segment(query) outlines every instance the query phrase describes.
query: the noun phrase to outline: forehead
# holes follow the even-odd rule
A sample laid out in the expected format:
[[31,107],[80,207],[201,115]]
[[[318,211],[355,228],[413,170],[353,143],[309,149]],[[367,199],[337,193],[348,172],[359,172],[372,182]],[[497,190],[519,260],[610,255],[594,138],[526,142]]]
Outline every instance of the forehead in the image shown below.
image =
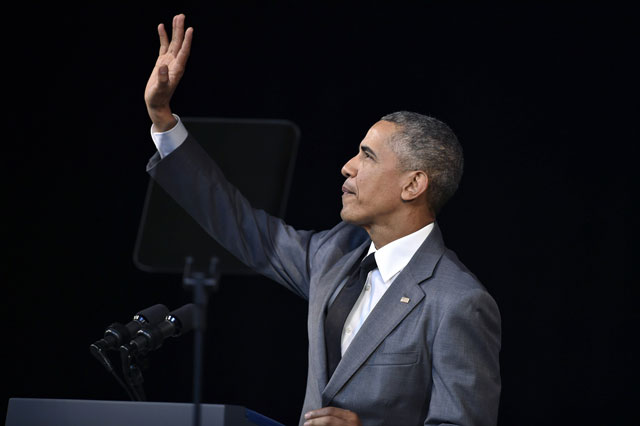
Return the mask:
[[365,137],[361,143],[361,145],[366,145],[373,149],[379,149],[390,148],[388,142],[396,129],[396,125],[394,123],[386,121],[377,121],[368,131]]

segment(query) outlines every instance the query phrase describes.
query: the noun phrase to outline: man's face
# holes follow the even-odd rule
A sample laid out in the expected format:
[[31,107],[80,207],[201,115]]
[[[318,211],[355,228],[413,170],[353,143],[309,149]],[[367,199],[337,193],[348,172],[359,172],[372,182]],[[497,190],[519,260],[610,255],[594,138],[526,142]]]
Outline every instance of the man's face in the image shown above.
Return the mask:
[[343,186],[342,205],[341,216],[344,221],[369,228],[373,225],[393,225],[394,214],[402,204],[401,194],[403,183],[403,174],[400,170],[397,156],[391,149],[389,139],[396,129],[396,124],[385,121],[378,121],[368,132],[360,144],[359,152],[344,165],[341,172],[347,178]]

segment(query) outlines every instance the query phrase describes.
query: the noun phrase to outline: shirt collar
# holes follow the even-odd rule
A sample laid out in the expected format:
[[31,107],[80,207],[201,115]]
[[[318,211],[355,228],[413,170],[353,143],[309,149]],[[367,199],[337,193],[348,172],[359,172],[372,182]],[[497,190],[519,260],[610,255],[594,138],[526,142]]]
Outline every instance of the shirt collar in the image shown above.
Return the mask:
[[377,266],[381,276],[385,283],[386,283],[404,268],[409,262],[418,249],[427,238],[434,226],[433,222],[410,234],[393,241],[377,251],[372,241],[367,254],[374,252]]

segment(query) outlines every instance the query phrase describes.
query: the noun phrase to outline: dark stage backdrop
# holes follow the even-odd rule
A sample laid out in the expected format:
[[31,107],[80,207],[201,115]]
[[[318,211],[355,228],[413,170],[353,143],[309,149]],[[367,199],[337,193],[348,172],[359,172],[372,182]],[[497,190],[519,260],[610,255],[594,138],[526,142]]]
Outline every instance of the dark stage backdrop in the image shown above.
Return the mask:
[[[366,130],[384,114],[403,108],[429,114],[450,123],[465,148],[466,166],[461,188],[439,218],[447,243],[496,297],[503,320],[501,425],[635,425],[638,394],[636,273],[632,234],[638,151],[638,11],[612,3],[557,5],[523,4],[504,6],[442,3],[404,6],[397,2],[315,7],[284,3],[233,1],[161,6],[155,2],[109,2],[39,7],[16,4],[4,14],[3,72],[4,138],[3,144],[2,299],[2,418],[9,397],[126,399],[126,395],[89,354],[88,347],[112,321],[127,321],[137,310],[158,302],[174,308],[192,300],[177,277],[137,271],[131,258],[148,182],[145,165],[154,150],[142,94],[157,53],[156,25],[183,11],[195,31],[191,59],[173,103],[174,112],[184,116],[277,119],[293,120],[302,131],[285,220],[296,227],[321,230],[339,222],[341,166],[354,153]],[[204,402],[242,404],[288,424],[296,423],[306,387],[306,304],[265,278],[222,277],[220,291],[212,297],[206,346]],[[169,341],[152,356],[145,384],[150,401],[191,401],[191,336]]]

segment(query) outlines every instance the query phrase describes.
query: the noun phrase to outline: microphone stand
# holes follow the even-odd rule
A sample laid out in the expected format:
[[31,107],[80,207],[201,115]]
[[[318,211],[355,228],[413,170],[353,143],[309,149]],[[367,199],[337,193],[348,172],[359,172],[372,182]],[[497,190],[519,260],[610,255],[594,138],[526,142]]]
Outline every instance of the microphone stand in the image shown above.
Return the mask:
[[143,383],[144,381],[141,368],[137,365],[142,362],[143,368],[147,368],[147,360],[141,357],[133,353],[129,345],[125,344],[120,347],[121,364],[124,377],[135,397],[139,401],[146,401],[146,396],[144,390]]
[[219,272],[217,267],[219,262],[218,257],[212,257],[210,260],[208,273],[192,271],[193,261],[193,257],[189,256],[185,260],[185,266],[183,276],[183,287],[190,288],[193,292],[193,302],[195,306],[194,327],[193,397],[194,407],[193,426],[200,426],[201,422],[201,404],[202,388],[203,366],[203,354],[208,302],[208,295],[206,290],[216,291],[218,288]]
[[103,347],[96,343],[95,343],[90,346],[90,352],[106,369],[116,380],[119,385],[125,390],[131,400],[133,401],[137,400],[137,399],[132,392],[125,382],[121,379],[115,371],[109,359],[105,353]]

